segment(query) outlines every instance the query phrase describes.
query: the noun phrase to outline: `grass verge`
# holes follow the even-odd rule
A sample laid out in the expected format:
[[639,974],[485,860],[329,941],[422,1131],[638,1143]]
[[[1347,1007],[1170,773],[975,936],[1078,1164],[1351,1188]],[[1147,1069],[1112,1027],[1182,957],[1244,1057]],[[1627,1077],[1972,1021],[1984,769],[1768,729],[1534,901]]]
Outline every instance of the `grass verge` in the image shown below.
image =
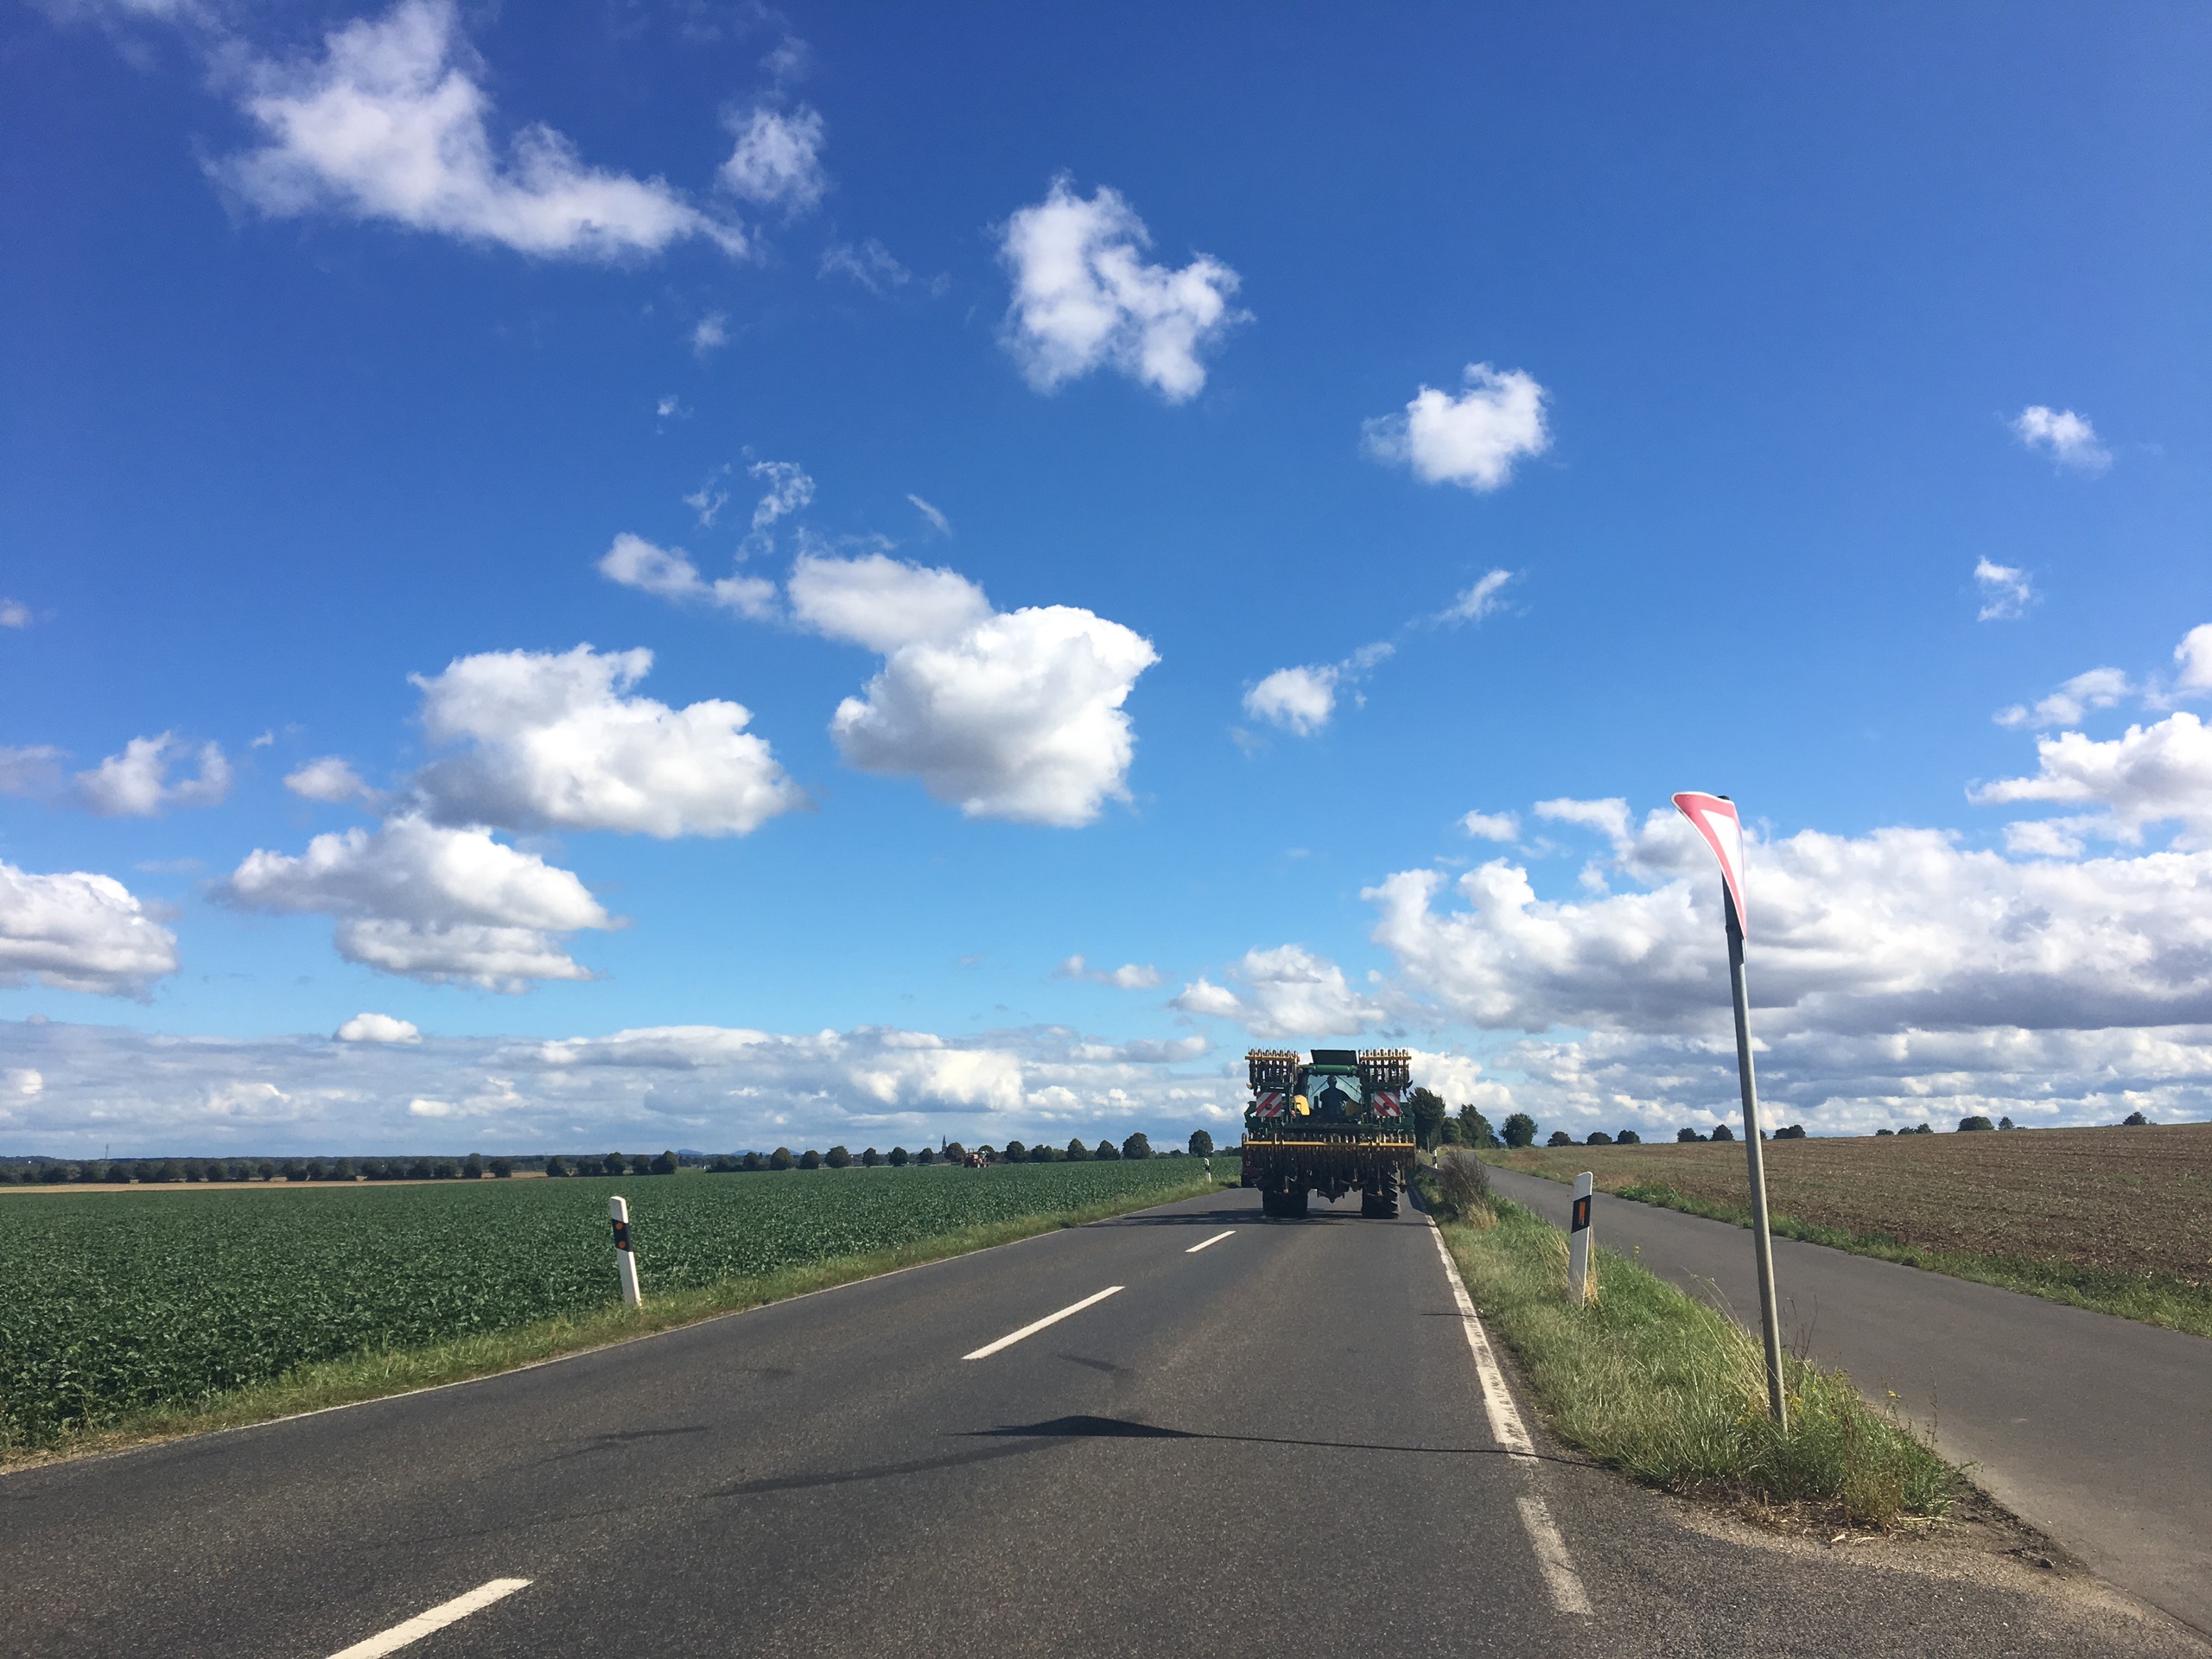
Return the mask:
[[1446,1241],[1479,1309],[1518,1359],[1548,1421],[1562,1440],[1644,1483],[1673,1492],[1757,1503],[1825,1506],[1849,1524],[1890,1527],[1903,1518],[1946,1513],[1960,1477],[1895,1414],[1870,1407],[1847,1376],[1791,1357],[1786,1363],[1792,1432],[1781,1435],[1767,1414],[1762,1354],[1735,1320],[1610,1251],[1598,1251],[1599,1301],[1583,1309],[1567,1303],[1566,1236],[1536,1215],[1503,1200],[1447,1207],[1427,1173]]
[[[1769,1229],[1775,1234],[2204,1337],[2212,1337],[2212,1284],[2200,1284],[2167,1274],[2139,1274],[2024,1256],[1955,1251],[1908,1243],[1885,1233],[1859,1231],[1809,1223],[1770,1211]],[[1747,1228],[1751,1221],[1747,1209],[1684,1194],[1662,1183],[1630,1183],[1616,1189],[1614,1195]]]
[[1200,1178],[1183,1185],[1063,1211],[1023,1217],[956,1230],[887,1250],[833,1258],[763,1275],[728,1279],[709,1286],[654,1294],[637,1311],[615,1304],[594,1311],[419,1347],[371,1351],[303,1365],[270,1382],[182,1404],[147,1408],[69,1432],[37,1447],[0,1446],[0,1471],[124,1449],[159,1440],[236,1427],[483,1377],[895,1271],[1217,1191],[1224,1181]]

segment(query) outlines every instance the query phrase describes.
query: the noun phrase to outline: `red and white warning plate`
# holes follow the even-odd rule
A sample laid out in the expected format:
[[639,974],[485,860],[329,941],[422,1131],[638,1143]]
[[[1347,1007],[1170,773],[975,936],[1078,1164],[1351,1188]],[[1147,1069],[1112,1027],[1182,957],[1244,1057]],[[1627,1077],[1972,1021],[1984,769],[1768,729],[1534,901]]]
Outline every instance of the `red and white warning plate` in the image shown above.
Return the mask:
[[1720,864],[1728,893],[1733,900],[1738,927],[1747,932],[1748,924],[1745,890],[1745,859],[1743,833],[1736,804],[1726,797],[1698,792],[1680,792],[1671,797],[1674,804],[1693,824]]

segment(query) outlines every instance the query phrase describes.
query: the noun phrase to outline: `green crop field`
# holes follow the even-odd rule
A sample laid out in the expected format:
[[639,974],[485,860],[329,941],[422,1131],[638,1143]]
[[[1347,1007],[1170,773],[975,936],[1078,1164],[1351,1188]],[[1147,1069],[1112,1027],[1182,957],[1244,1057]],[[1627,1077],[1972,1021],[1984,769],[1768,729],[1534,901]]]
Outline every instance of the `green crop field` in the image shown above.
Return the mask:
[[0,1252],[10,1281],[0,1299],[0,1447],[36,1446],[143,1407],[185,1405],[276,1378],[307,1362],[441,1342],[600,1308],[618,1300],[606,1200],[618,1191],[630,1200],[633,1237],[647,1296],[898,1247],[974,1225],[1073,1211],[1179,1187],[1199,1174],[1194,1160],[1166,1160],[963,1169],[830,1171],[277,1190],[19,1195],[0,1207]]

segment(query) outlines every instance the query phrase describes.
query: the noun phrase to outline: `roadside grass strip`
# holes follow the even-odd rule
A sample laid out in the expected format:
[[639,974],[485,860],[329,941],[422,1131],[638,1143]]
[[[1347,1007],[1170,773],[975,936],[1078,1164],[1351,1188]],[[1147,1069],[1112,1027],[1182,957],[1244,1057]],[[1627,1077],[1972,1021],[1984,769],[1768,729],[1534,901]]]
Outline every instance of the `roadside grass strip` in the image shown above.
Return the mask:
[[988,1357],[1113,1296],[1125,1287],[1112,1285],[963,1356],[963,1360],[972,1361]]
[[[906,1218],[909,1237],[878,1249],[861,1246],[866,1233],[831,1213],[813,1239],[784,1243],[800,1260],[765,1271],[734,1272],[685,1286],[677,1275],[667,1229],[652,1212],[687,1188],[738,1196],[747,1183],[811,1182],[830,1197],[857,1171],[810,1176],[683,1176],[663,1185],[629,1182],[646,1299],[640,1310],[621,1306],[607,1242],[606,1194],[626,1185],[607,1180],[527,1184],[569,1209],[585,1266],[569,1273],[569,1241],[540,1272],[582,1305],[542,1318],[471,1304],[467,1281],[428,1287],[424,1325],[357,1338],[358,1351],[282,1360],[319,1337],[310,1316],[345,1300],[386,1248],[374,1232],[324,1208],[375,1195],[357,1190],[244,1194],[235,1202],[286,1209],[302,1203],[330,1230],[303,1258],[270,1250],[225,1296],[200,1298],[208,1280],[172,1282],[162,1264],[183,1247],[162,1222],[223,1195],[104,1195],[73,1200],[20,1200],[5,1217],[31,1217],[41,1201],[70,1204],[78,1231],[95,1235],[94,1272],[80,1261],[65,1294],[30,1275],[35,1294],[0,1299],[0,1467],[110,1451],[178,1435],[230,1429],[480,1378],[1001,1244],[1217,1191],[1218,1183],[1202,1175],[1178,1181],[1162,1160],[1156,1183],[1100,1194],[1026,1185],[1028,1170],[945,1172],[922,1182],[1014,1180],[992,1197],[1016,1211],[963,1225],[942,1214]],[[495,1260],[513,1253],[513,1201],[477,1208],[475,1192],[423,1187],[423,1205],[447,1199],[442,1242],[458,1241]],[[198,1368],[194,1357],[243,1315],[261,1371]],[[735,1237],[699,1254],[704,1264],[755,1248],[742,1213],[728,1217]],[[103,1206],[120,1204],[139,1212],[102,1234]],[[308,1281],[306,1307],[286,1307],[301,1278]],[[884,1181],[893,1192],[911,1172]]]
[[334,1655],[331,1659],[378,1659],[411,1644],[531,1585],[528,1579],[500,1579],[493,1580]]
[[1763,1361],[1757,1342],[1732,1319],[1611,1251],[1597,1251],[1599,1300],[1580,1309],[1567,1299],[1567,1236],[1540,1217],[1503,1200],[1440,1219],[1440,1232],[1475,1303],[1519,1360],[1537,1402],[1560,1439],[1646,1484],[1676,1493],[1772,1503],[1811,1503],[1835,1507],[1850,1523],[1888,1527],[1904,1517],[1945,1514],[1959,1477],[1898,1415],[1870,1407],[1847,1376],[1791,1357],[1785,1362],[1793,1429],[1782,1435],[1766,1413]]

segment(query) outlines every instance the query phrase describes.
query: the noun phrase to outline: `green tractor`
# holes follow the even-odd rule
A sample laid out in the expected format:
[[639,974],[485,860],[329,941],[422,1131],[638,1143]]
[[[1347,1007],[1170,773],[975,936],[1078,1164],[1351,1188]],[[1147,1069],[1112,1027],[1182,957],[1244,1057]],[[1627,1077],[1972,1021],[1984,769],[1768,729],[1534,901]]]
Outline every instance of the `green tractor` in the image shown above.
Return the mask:
[[1251,1050],[1247,1055],[1251,1098],[1244,1118],[1242,1185],[1261,1191],[1264,1214],[1278,1217],[1304,1217],[1313,1192],[1332,1202],[1356,1188],[1362,1193],[1362,1216],[1388,1219],[1398,1214],[1399,1197],[1414,1165],[1414,1129],[1403,1105],[1410,1078],[1410,1054],[1405,1051],[1316,1050],[1308,1061],[1294,1052]]

